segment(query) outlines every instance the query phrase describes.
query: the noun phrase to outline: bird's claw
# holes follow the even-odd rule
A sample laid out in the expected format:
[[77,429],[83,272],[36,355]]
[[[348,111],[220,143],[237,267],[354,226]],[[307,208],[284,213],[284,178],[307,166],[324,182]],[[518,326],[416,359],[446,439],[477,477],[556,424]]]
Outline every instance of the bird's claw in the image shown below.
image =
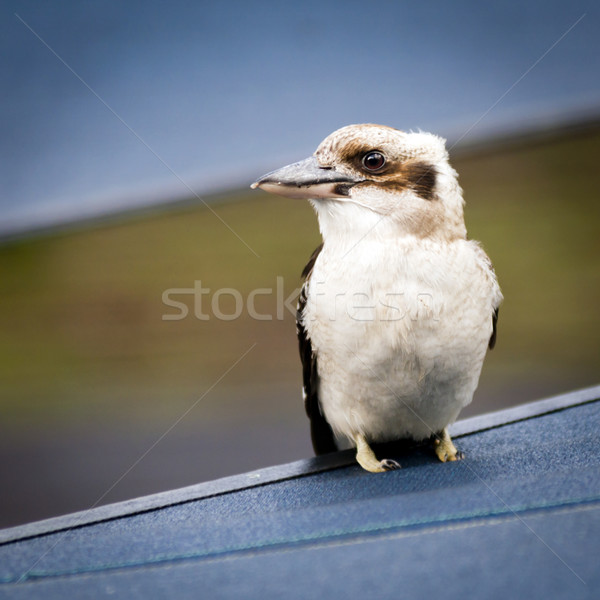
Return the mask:
[[356,434],[354,439],[356,444],[357,451],[356,458],[357,462],[366,470],[370,472],[376,473],[400,469],[401,465],[396,460],[388,459],[378,460],[375,455],[364,436],[360,434]]
[[461,460],[465,458],[465,454],[459,450],[455,454],[446,452],[442,454],[436,450],[436,453],[441,462],[452,462]]
[[439,436],[434,439],[434,448],[437,456],[441,462],[452,462],[464,459],[466,454],[456,449],[446,428],[444,429]]
[[388,471],[401,469],[401,464],[396,461],[392,459],[384,459],[382,460],[381,461],[381,465],[384,471]]

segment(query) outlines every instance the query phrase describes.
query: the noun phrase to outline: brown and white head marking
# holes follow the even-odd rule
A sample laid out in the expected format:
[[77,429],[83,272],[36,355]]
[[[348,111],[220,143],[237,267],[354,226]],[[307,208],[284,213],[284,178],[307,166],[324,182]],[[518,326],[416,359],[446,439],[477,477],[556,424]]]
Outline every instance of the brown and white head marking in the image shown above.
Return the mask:
[[264,176],[252,185],[280,195],[310,199],[317,213],[324,238],[337,233],[347,236],[369,230],[377,223],[377,235],[409,235],[447,239],[465,237],[462,194],[457,182],[456,172],[450,167],[444,139],[429,133],[408,133],[385,126],[370,124],[346,126],[330,134],[319,146],[312,157]]

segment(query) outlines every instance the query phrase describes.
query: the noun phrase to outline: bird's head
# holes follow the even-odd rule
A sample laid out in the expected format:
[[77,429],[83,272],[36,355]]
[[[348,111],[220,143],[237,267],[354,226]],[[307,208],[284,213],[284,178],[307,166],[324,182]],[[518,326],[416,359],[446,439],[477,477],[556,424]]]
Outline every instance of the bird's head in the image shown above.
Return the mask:
[[407,133],[389,127],[371,124],[345,126],[326,137],[311,157],[269,173],[258,179],[251,187],[288,197],[309,199],[315,208],[324,238],[337,233],[363,236],[367,231],[377,235],[414,235],[420,237],[440,237],[446,239],[465,237],[462,194],[456,178],[456,173],[449,164],[444,139],[428,133]]

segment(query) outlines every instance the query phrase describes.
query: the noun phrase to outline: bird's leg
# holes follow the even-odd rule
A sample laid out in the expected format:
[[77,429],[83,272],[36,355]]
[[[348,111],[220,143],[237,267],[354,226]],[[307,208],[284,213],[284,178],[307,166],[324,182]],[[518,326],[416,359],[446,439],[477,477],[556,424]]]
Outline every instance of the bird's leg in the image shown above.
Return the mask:
[[454,445],[446,427],[440,433],[434,436],[434,447],[437,457],[443,462],[460,460],[464,458],[464,453],[458,451]]
[[390,459],[386,459],[379,461],[363,435],[357,433],[354,437],[354,441],[357,449],[356,458],[357,462],[366,470],[372,472],[382,472],[401,468],[401,465],[397,462]]

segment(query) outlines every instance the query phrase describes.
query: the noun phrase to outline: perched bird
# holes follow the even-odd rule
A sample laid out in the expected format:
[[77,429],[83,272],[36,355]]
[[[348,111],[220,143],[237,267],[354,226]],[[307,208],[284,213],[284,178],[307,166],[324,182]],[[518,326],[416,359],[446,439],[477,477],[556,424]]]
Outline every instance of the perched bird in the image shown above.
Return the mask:
[[478,243],[467,239],[464,221],[462,192],[442,138],[428,133],[407,133],[381,125],[363,124],[344,127],[327,136],[310,158],[284,167],[259,178],[252,187],[288,197],[308,199],[316,211],[323,240],[306,266],[297,314],[297,326],[303,369],[304,398],[316,454],[323,454],[348,445],[356,447],[356,459],[363,468],[374,473],[401,467],[395,460],[377,458],[370,444],[408,438],[421,441],[431,437],[437,455],[442,462],[462,459],[446,429],[473,398],[487,349],[495,345],[498,310],[502,297],[490,260]]

